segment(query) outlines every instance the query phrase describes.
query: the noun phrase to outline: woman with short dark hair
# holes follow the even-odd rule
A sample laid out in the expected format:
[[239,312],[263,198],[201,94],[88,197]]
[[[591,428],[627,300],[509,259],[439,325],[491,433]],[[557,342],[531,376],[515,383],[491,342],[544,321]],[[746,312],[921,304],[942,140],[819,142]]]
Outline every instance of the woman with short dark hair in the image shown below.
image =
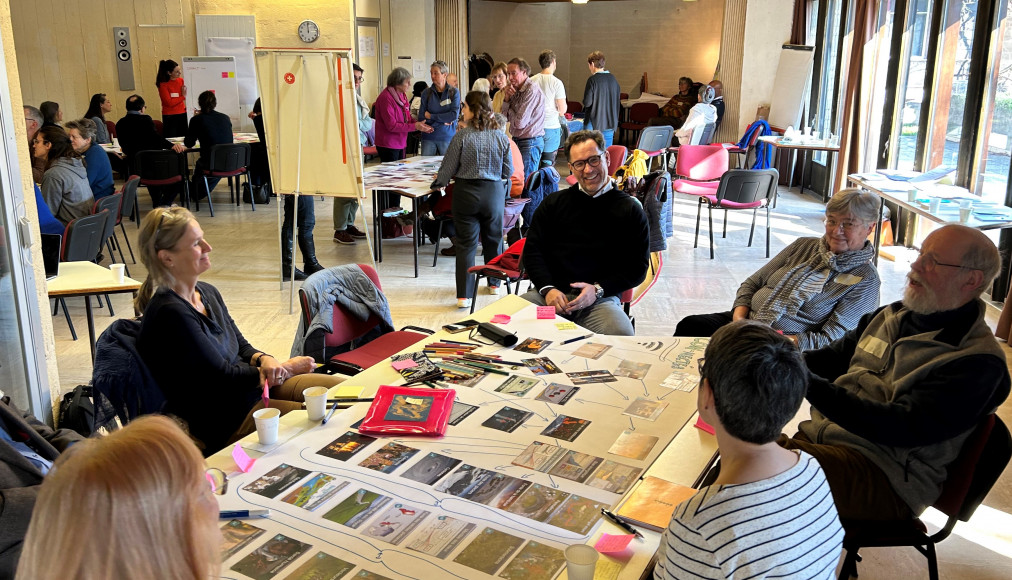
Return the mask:
[[[216,145],[233,143],[232,123],[228,116],[215,110],[216,104],[216,97],[213,91],[203,91],[198,98],[199,111],[190,121],[183,144],[188,148],[193,148],[199,141],[200,149],[200,155],[194,167],[191,190],[196,199],[202,199],[209,194],[204,184],[203,173],[210,165],[211,148]],[[209,178],[209,186],[212,191],[220,179]]]

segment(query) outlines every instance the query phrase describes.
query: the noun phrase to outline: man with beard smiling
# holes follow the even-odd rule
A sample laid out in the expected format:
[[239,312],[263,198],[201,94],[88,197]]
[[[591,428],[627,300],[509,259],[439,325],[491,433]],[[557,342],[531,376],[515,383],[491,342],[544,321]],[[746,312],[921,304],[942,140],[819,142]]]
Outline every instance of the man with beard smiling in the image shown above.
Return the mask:
[[935,501],[947,476],[946,467],[957,457],[965,441],[979,423],[1009,396],[1010,380],[1004,354],[984,320],[986,306],[979,296],[1000,270],[1000,256],[992,241],[977,229],[952,224],[934,231],[924,240],[919,257],[912,263],[903,299],[864,316],[856,328],[824,348],[804,353],[811,374],[806,397],[812,405],[812,420],[803,422],[794,438],[781,437],[777,442],[789,449],[802,449],[818,460],[826,474],[841,519],[894,520],[918,515]]
[[534,304],[554,306],[557,313],[596,333],[611,335],[634,335],[634,329],[619,301],[618,295],[644,281],[648,265],[648,225],[644,211],[636,199],[617,189],[611,179],[603,137],[600,132],[583,130],[572,134],[567,142],[565,152],[578,184],[547,196],[535,211],[524,247],[523,262],[535,289],[522,296]]

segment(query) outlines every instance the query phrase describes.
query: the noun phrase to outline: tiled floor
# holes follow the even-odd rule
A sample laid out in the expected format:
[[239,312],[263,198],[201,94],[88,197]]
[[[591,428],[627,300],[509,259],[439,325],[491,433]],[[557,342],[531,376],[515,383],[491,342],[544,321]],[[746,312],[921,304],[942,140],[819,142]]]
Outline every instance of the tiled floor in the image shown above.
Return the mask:
[[[197,216],[214,250],[211,255],[212,269],[202,278],[220,288],[234,319],[250,342],[264,351],[286,356],[295,337],[298,307],[290,308],[290,289],[278,282],[277,201],[251,212],[248,206],[237,208],[228,204],[225,183],[216,190],[217,205],[212,219],[205,208]],[[696,211],[696,201],[678,197],[675,207],[675,235],[669,242],[657,285],[633,308],[639,336],[670,335],[678,319],[689,314],[729,309],[738,284],[764,262],[764,216],[759,217],[753,248],[746,247],[750,215],[746,212],[731,213],[726,240],[716,235],[716,259],[709,259],[704,212],[699,249],[692,248]],[[384,242],[384,262],[377,265],[397,328],[409,324],[432,328],[465,317],[466,311],[456,310],[453,286],[454,258],[441,256],[433,269],[431,244],[420,248],[420,278],[412,278],[410,242],[407,238]],[[957,526],[956,533],[938,548],[942,578],[1005,579],[1012,575],[1012,471],[1008,469],[970,524]],[[822,234],[823,203],[809,194],[801,198],[795,191],[781,191],[778,207],[772,211],[771,256],[798,236]],[[91,378],[82,299],[68,300],[81,340],[72,341],[62,314],[54,320],[61,385],[65,391]],[[926,578],[924,559],[912,549],[867,549],[859,569],[862,578]],[[330,215],[331,202],[317,200],[317,255],[324,266],[372,261],[364,240],[351,247],[331,242]],[[881,261],[882,303],[899,299],[908,264]],[[112,297],[118,316],[131,312],[128,296]],[[102,309],[95,314],[99,333],[111,320]],[[1012,425],[1012,403],[1006,403],[998,413]],[[145,268],[128,262],[133,278],[143,279]],[[496,298],[479,294],[479,308]],[[151,206],[142,188],[141,205],[145,210]],[[136,227],[126,226],[136,248]],[[718,229],[721,215],[714,215]]]

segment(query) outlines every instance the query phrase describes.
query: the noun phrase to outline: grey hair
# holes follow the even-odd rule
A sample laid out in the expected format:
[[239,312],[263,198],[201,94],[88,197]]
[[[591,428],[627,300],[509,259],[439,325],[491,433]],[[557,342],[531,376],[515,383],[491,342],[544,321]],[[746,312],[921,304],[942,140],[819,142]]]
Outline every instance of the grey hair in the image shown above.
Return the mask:
[[404,82],[411,79],[412,77],[409,71],[402,67],[396,67],[388,74],[386,85],[389,87],[395,87],[400,85]]
[[977,296],[981,295],[986,288],[991,284],[1000,271],[1001,257],[999,252],[992,240],[979,230],[965,226],[951,225],[946,227],[958,227],[972,237],[969,246],[964,255],[961,262],[965,268],[980,270],[983,275],[982,283],[977,289]]
[[480,78],[475,80],[472,86],[471,91],[483,91],[487,93],[490,92],[490,84],[487,78]]
[[441,60],[436,60],[430,65],[430,69],[433,68],[438,68],[442,74],[448,74],[449,70],[448,71],[448,66],[446,62]]
[[44,123],[44,118],[40,110],[36,107],[28,105],[24,105],[24,111],[28,118],[36,122],[39,127]]
[[85,139],[93,142],[97,132],[96,124],[91,119],[83,118],[82,119],[74,120],[65,123],[65,129],[69,131],[71,129],[76,129],[80,134]]
[[849,188],[838,191],[826,205],[826,214],[849,214],[866,224],[874,224],[880,214],[881,206],[881,200],[877,194],[855,188]]

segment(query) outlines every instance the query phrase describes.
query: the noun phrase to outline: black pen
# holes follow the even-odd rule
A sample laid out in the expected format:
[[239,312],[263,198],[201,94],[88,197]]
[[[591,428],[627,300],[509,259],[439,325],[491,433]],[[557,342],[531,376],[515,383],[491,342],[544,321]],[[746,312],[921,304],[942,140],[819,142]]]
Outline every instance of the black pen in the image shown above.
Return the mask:
[[594,337],[592,333],[591,335],[587,335],[571,338],[560,343],[563,345],[568,344],[574,342],[585,339]]
[[335,404],[331,407],[329,411],[323,419],[321,424],[326,424],[339,407],[339,406]]
[[607,519],[627,532],[641,538],[643,538],[642,534],[636,529],[618,516],[602,508],[601,512]]

